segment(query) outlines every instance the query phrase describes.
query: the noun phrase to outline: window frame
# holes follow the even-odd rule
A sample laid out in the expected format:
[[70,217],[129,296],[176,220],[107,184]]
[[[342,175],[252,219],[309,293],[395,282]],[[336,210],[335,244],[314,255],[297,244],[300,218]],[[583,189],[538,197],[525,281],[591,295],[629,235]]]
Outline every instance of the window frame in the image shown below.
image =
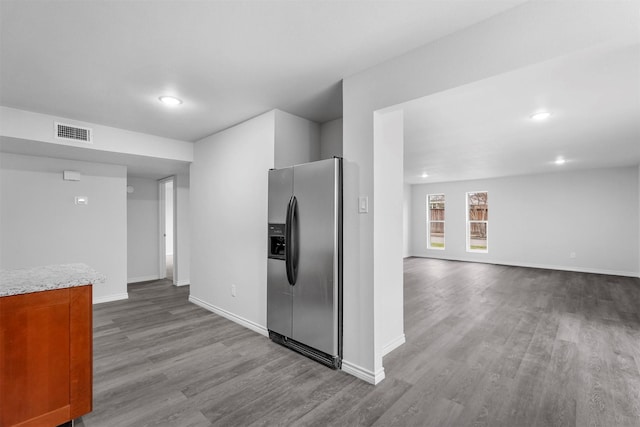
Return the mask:
[[[489,227],[488,214],[486,220],[470,220],[469,215],[470,208],[469,197],[472,194],[483,193],[487,193],[487,212],[488,210],[488,195],[489,191],[483,190],[477,191],[470,191],[465,193],[465,208],[466,230],[466,242],[465,246],[466,252],[473,253],[489,253]],[[485,249],[475,249],[471,248],[471,223],[485,223],[486,237]]]
[[[445,250],[446,246],[446,195],[443,193],[434,193],[432,194],[427,194],[426,199],[426,207],[427,219],[426,223],[427,227],[427,249],[438,250]],[[442,196],[445,214],[445,219],[441,220],[431,220],[431,212],[430,197],[432,196]],[[443,235],[443,240],[442,247],[432,246],[431,239],[431,223],[433,222],[442,223]]]

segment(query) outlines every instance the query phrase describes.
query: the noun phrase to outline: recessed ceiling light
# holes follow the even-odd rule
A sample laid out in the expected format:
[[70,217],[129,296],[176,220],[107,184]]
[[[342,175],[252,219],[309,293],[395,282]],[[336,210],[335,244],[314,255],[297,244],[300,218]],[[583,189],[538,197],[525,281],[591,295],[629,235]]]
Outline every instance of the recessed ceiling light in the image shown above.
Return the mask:
[[159,99],[159,101],[166,105],[170,105],[172,106],[182,104],[182,100],[179,99],[175,97],[169,96],[161,96],[157,99]]
[[422,173],[421,177],[423,178],[427,178],[429,175],[425,172],[423,173]]
[[551,113],[547,111],[540,111],[531,115],[530,118],[535,121],[543,121],[547,119],[551,116]]
[[566,160],[564,158],[560,157],[558,158],[553,162],[557,165],[562,165],[566,163]]

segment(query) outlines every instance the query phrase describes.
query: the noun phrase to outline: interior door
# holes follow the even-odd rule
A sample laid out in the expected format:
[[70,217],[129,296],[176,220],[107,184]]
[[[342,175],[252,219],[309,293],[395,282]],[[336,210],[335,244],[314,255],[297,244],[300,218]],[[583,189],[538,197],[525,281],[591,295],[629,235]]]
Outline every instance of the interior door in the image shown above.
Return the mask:
[[297,281],[293,289],[294,296],[293,307],[293,339],[329,354],[338,355],[338,273],[337,262],[339,193],[338,188],[339,178],[338,159],[331,159],[322,161],[294,166],[294,195],[297,199],[298,213],[297,217],[298,261]]

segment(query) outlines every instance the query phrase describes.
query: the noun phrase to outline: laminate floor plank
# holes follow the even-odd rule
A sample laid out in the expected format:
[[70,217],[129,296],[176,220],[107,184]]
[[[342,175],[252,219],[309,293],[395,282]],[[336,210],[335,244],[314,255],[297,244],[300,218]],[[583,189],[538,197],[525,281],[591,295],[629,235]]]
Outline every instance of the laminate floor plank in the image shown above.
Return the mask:
[[546,371],[544,386],[536,418],[536,426],[576,426],[576,402],[577,384],[575,378],[578,347],[575,343],[559,339],[555,341],[549,365]]
[[482,382],[489,368],[497,355],[496,349],[485,344],[481,344],[474,346],[475,350],[474,354],[460,364],[457,370],[448,383],[441,389],[439,394],[449,400],[464,406],[474,399],[474,396],[479,393],[478,388],[482,387]]
[[307,426],[320,427],[331,425],[335,425],[342,416],[360,404],[365,397],[369,395],[376,387],[362,381],[358,380],[346,386],[346,387],[295,421],[292,426],[309,427]]
[[274,343],[263,336],[188,302],[189,287],[176,287],[164,280],[128,285],[129,299],[94,306],[94,411],[75,421],[78,427],[176,426],[183,427],[234,426],[505,426],[640,426],[640,280],[626,277],[415,258],[404,260],[404,306],[406,343],[384,357],[386,379],[375,387],[341,371],[334,371]]
[[411,384],[404,381],[393,378],[392,377],[384,388],[376,387],[364,398],[348,412],[333,422],[328,424],[330,426],[359,426],[364,425],[366,426],[373,425],[386,411],[392,405],[411,388]]
[[[227,392],[218,398],[209,400],[203,412],[206,417],[215,424],[226,425],[248,425],[260,419],[263,414],[268,414],[273,407],[285,403],[283,398],[293,379],[297,377],[301,383],[307,383],[311,381],[318,381],[318,376],[313,371],[308,369],[299,363],[294,363],[289,371],[271,373],[261,370],[259,375],[245,378],[246,383],[235,384],[235,381],[226,383],[223,389]],[[251,386],[247,387],[249,381]]]
[[267,413],[262,415],[258,420],[249,425],[252,427],[285,426],[293,425],[298,420],[321,404],[340,392],[349,385],[359,380],[349,375],[336,371],[328,375],[322,375],[322,383],[312,382],[309,384],[305,384],[307,390],[290,387],[285,391],[284,398]]
[[578,365],[579,373],[578,397],[577,402],[577,425],[609,426],[616,425],[613,401],[613,391],[609,373],[609,366],[604,347],[606,339],[600,328],[600,324],[595,321],[586,321],[581,330],[581,339]]
[[456,420],[457,426],[470,426],[479,427],[500,426],[505,425],[503,407],[510,399],[514,381],[513,379],[507,377],[503,377],[496,373],[490,371],[486,371],[474,393],[469,400],[465,402],[463,409]]
[[426,411],[428,411],[432,403],[441,397],[440,391],[445,387],[459,369],[460,363],[442,358],[430,363],[430,369],[421,377],[416,381],[416,385],[407,390],[385,413],[381,415],[374,425],[379,426],[397,426],[408,425],[415,422],[424,421]]

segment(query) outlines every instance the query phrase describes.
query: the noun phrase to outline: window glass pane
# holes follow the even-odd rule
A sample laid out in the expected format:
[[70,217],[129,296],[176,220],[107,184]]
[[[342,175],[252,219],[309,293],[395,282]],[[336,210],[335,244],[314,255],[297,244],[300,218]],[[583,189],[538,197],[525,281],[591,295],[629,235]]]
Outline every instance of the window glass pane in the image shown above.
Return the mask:
[[444,248],[444,222],[431,222],[430,225],[430,234],[429,232],[430,240],[430,247]]
[[445,218],[445,194],[431,194],[427,196],[427,228],[428,232],[427,241],[427,248],[445,249],[445,239],[444,232],[445,226],[444,222]]
[[470,234],[470,250],[487,250],[487,222],[470,222],[469,226]]
[[469,213],[469,221],[488,221],[488,192],[477,192],[475,193],[468,193]]
[[439,220],[441,221],[445,219],[444,216],[445,211],[444,207],[444,195],[430,195],[429,198],[430,220],[434,221]]
[[488,192],[484,191],[480,192],[467,192],[467,250],[470,251],[488,252]]

